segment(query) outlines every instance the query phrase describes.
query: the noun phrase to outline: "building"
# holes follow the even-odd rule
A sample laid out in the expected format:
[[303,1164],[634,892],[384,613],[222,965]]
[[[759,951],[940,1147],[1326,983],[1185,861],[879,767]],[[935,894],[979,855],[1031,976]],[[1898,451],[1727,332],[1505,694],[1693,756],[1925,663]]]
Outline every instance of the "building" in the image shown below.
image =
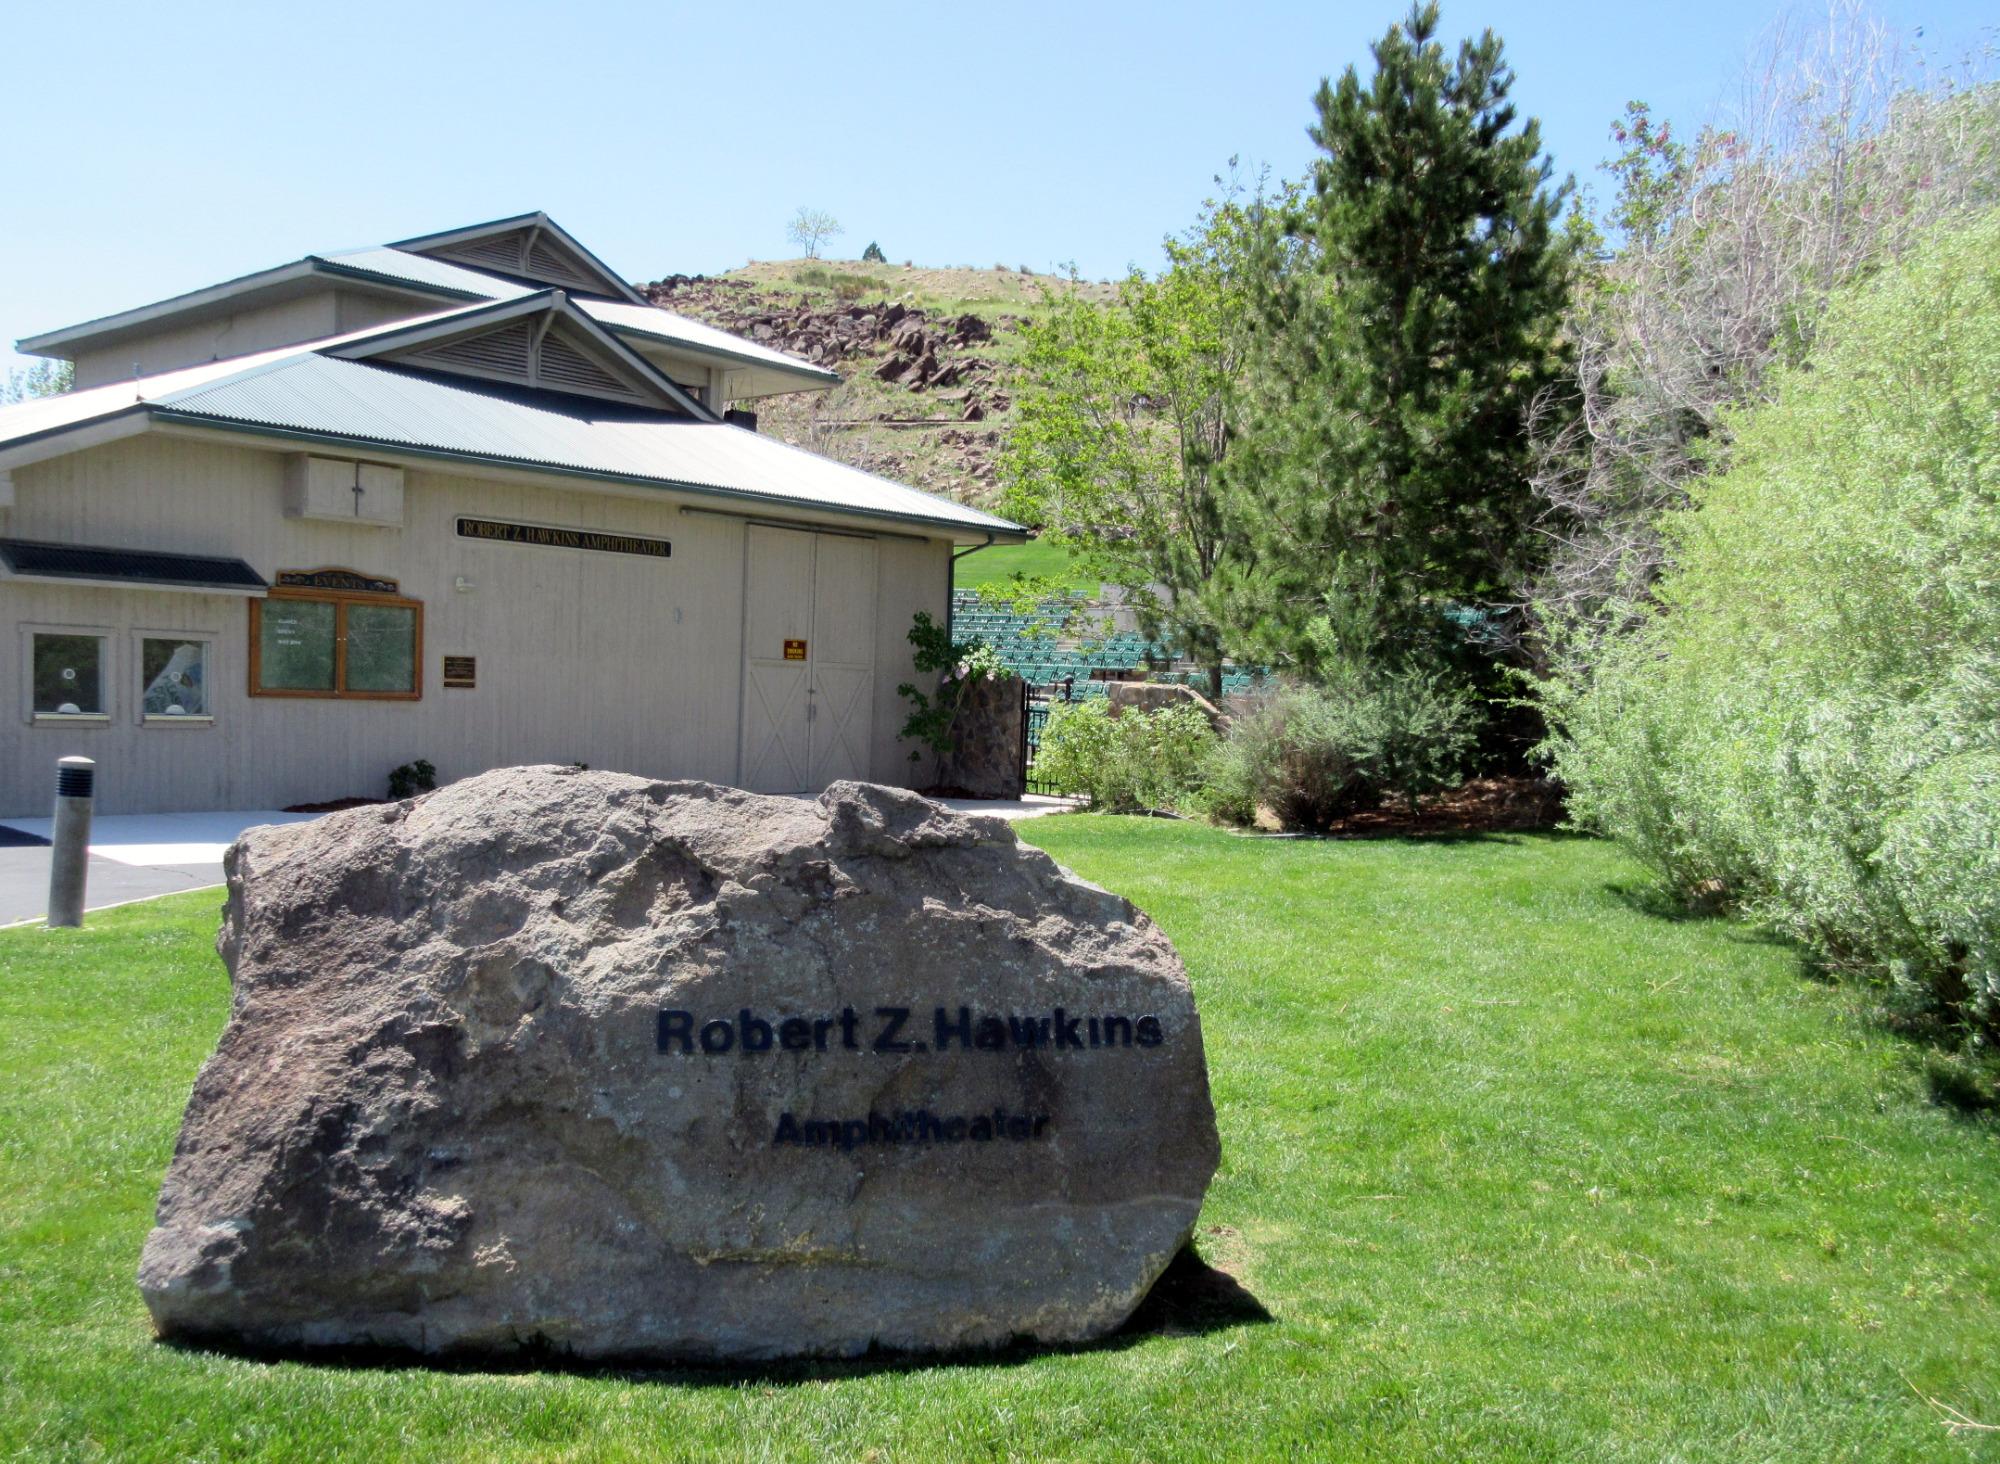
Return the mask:
[[383,792],[390,769],[424,758],[444,781],[498,765],[550,761],[805,792],[842,777],[908,783],[914,774],[897,686],[913,676],[907,635],[917,611],[947,617],[954,548],[1022,538],[1009,522],[762,437],[731,403],[834,384],[833,373],[651,306],[569,235],[537,213],[292,264],[20,342],[21,351],[74,362],[76,390],[0,410],[0,728],[0,817],[46,813],[57,757],[78,752],[98,760],[98,807],[109,812],[266,808]]

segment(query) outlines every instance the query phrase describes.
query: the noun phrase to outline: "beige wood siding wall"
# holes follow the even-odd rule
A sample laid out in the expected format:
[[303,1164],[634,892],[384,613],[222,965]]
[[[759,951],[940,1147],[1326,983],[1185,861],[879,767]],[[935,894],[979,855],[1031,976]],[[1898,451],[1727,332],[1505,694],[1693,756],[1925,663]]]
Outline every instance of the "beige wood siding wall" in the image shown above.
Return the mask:
[[[745,527],[738,519],[677,512],[695,499],[663,494],[642,500],[411,469],[401,530],[284,518],[281,453],[150,434],[15,471],[17,503],[0,514],[0,533],[14,537],[243,557],[269,580],[279,570],[337,566],[392,579],[425,604],[423,698],[412,703],[250,697],[247,693],[248,609],[242,597],[0,581],[0,817],[46,814],[56,758],[74,751],[99,760],[99,807],[106,812],[265,808],[382,792],[391,767],[428,757],[444,781],[503,764],[571,761],[658,777],[737,778]],[[917,609],[945,614],[949,545],[881,539],[872,775],[907,784],[914,770],[894,735],[904,719],[896,685],[912,676],[907,631]],[[27,624],[108,632],[108,726],[33,726],[29,715]],[[214,726],[140,725],[138,631],[211,632],[217,653],[209,677]],[[669,538],[670,560],[459,539],[459,514]],[[476,690],[442,687],[444,656],[477,656]]]
[[241,311],[221,318],[163,330],[94,350],[79,352],[75,359],[75,384],[78,389],[131,380],[136,375],[146,375],[332,336],[340,332],[337,292],[330,287],[314,294],[276,304]]

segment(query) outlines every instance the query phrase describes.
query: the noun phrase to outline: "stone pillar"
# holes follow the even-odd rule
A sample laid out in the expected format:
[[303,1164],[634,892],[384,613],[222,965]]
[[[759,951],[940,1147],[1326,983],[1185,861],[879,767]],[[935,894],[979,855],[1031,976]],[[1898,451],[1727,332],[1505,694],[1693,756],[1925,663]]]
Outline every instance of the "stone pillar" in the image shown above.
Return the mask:
[[944,758],[938,781],[945,788],[971,796],[1000,799],[1019,799],[1025,795],[1025,720],[1026,684],[1018,677],[1011,674],[973,684],[952,727],[954,751]]

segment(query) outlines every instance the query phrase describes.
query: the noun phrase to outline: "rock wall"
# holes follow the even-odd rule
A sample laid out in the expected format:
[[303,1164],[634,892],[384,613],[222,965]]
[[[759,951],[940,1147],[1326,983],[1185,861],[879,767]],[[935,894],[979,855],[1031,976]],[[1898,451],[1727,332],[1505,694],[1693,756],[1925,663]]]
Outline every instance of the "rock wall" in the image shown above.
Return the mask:
[[939,784],[975,797],[1018,799],[1025,795],[1025,718],[1026,684],[1012,674],[974,684],[952,727],[954,751],[943,760]]
[[1110,714],[1115,717],[1128,708],[1148,712],[1176,705],[1192,705],[1202,711],[1213,728],[1220,731],[1227,727],[1228,717],[1205,697],[1190,687],[1171,683],[1125,682],[1109,682],[1107,689]]

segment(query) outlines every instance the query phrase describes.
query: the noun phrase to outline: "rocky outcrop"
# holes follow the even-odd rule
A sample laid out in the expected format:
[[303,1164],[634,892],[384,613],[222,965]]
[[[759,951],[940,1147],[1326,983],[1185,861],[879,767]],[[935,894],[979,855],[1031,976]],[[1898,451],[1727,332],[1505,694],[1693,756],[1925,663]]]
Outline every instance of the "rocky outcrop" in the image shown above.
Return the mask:
[[161,1334],[263,1347],[378,1345],[438,1354],[543,1348],[588,1357],[737,1359],[1091,1339],[1125,1320],[1190,1232],[1218,1154],[1199,1023],[1182,966],[1162,932],[1124,900],[1070,876],[997,819],[958,816],[912,793],[839,783],[816,802],[545,766],[490,772],[417,800],[250,831],[231,849],[220,949],[234,982],[229,1026],[196,1082],[138,1277]]
[[[993,341],[997,323],[971,312],[945,317],[904,302],[865,302],[823,305],[800,299],[778,300],[743,282],[696,276],[673,276],[638,287],[653,305],[694,315],[708,323],[817,364],[833,366],[860,356],[886,352],[872,374],[914,392],[974,384],[990,389],[997,377],[996,363],[966,350]],[[1005,331],[1019,328],[1019,316],[999,316],[996,328]]]
[[1019,330],[1024,320],[1011,312],[990,319],[974,313],[944,314],[904,301],[870,300],[851,302],[763,290],[741,279],[675,275],[638,287],[653,303],[820,365],[878,383],[873,402],[855,420],[851,401],[821,393],[766,400],[764,430],[866,469],[971,503],[988,501],[997,489],[999,432],[976,424],[1002,423],[1014,404],[1009,370],[992,349],[996,336]]

